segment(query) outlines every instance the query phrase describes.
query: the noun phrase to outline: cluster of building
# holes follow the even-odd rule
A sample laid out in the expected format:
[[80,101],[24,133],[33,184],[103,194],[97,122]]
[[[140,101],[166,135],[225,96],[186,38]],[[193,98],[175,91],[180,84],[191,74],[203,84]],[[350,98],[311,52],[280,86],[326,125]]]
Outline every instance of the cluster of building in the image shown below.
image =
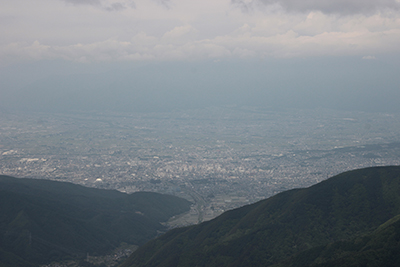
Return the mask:
[[398,165],[400,161],[400,122],[398,115],[339,112],[323,110],[319,112],[301,111],[274,112],[250,109],[221,108],[208,110],[150,114],[91,114],[85,113],[63,114],[0,114],[0,174],[20,177],[43,178],[70,182],[98,188],[116,189],[128,193],[139,191],[152,191],[177,195],[187,198],[194,203],[192,213],[183,224],[188,224],[212,218],[227,210],[260,200],[287,189],[309,186],[341,172],[369,166]]

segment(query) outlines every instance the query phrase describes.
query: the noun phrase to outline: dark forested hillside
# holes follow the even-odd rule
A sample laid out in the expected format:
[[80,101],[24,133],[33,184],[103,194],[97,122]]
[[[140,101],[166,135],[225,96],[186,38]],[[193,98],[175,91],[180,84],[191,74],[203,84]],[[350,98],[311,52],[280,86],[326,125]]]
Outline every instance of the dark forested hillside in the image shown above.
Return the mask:
[[191,202],[177,197],[147,192],[136,193],[129,195],[113,190],[103,190],[85,187],[69,183],[32,179],[19,179],[0,175],[0,266],[27,266],[40,264],[69,257],[80,257],[90,253],[105,253],[118,246],[123,242],[140,245],[153,238],[161,231],[165,231],[165,227],[160,224],[175,215],[189,210]]
[[374,231],[370,233],[359,234],[355,237],[348,240],[343,240],[334,242],[327,245],[315,247],[302,252],[274,266],[275,267],[329,267],[338,266],[342,267],[359,266],[375,266],[396,267],[400,266],[400,215],[397,215],[380,226]]
[[[260,202],[227,212],[213,220],[199,225],[173,230],[139,248],[122,266],[126,267],[131,266],[269,266],[280,263],[292,256],[298,255],[302,252],[310,254],[311,249],[318,247],[322,250],[326,245],[345,240],[349,242],[359,242],[355,238],[367,235],[371,235],[369,240],[375,240],[372,234],[376,228],[400,213],[400,167],[390,166],[361,169],[340,174],[308,188],[291,190],[282,193]],[[396,229],[386,235],[379,235],[378,239],[390,236],[395,239],[399,237]],[[325,256],[327,262],[334,264],[336,259]],[[395,248],[398,241],[394,240],[393,244]],[[362,244],[368,246],[368,240]]]

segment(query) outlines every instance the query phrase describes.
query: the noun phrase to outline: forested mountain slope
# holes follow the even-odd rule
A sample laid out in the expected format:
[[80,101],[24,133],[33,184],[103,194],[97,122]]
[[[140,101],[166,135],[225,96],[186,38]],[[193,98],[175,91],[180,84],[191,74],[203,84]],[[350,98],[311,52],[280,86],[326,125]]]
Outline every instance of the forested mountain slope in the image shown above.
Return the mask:
[[400,213],[400,167],[394,166],[368,168],[346,172],[326,180],[309,188],[289,190],[257,203],[226,212],[213,220],[194,226],[173,230],[139,248],[122,266],[126,267],[131,266],[270,266],[281,262],[290,257],[307,250],[341,240],[349,240],[358,236],[369,234],[379,226]]
[[343,240],[334,242],[324,246],[318,246],[307,250],[278,264],[273,267],[328,267],[339,266],[344,267],[357,266],[396,267],[400,266],[400,215],[397,215],[380,226],[373,232],[365,234],[360,234],[349,240]]
[[177,197],[147,192],[134,193],[129,195],[113,190],[104,190],[84,187],[70,183],[33,179],[22,179],[5,176],[0,176],[0,266],[26,266],[45,263],[69,257],[81,257],[89,253],[105,253],[118,246],[123,242],[140,245],[151,239],[156,237],[159,232],[167,229],[159,222],[164,222],[172,216],[189,210],[191,202]]

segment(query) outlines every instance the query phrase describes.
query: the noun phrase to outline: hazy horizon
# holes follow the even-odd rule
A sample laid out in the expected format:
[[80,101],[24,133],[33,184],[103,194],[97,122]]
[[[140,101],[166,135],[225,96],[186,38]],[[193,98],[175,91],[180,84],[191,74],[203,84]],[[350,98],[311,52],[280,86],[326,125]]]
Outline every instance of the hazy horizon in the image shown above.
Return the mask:
[[387,112],[399,112],[400,88],[400,3],[394,0],[378,1],[310,1],[299,3],[286,0],[231,0],[188,2],[177,0],[132,1],[128,0],[42,0],[30,3],[5,0],[0,11],[0,108],[4,110],[58,112],[81,110],[98,110],[147,112],[229,105],[266,107],[271,109],[324,107],[333,109]]

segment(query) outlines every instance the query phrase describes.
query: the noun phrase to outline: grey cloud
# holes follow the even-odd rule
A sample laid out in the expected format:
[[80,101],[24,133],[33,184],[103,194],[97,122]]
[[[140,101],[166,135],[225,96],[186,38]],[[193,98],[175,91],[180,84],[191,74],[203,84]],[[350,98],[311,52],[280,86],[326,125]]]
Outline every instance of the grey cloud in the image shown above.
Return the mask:
[[250,2],[246,2],[242,0],[231,0],[231,3],[242,10],[242,12],[247,13],[248,13],[252,10],[254,2],[255,1]]
[[106,10],[111,11],[118,11],[123,10],[127,8],[126,6],[120,3],[113,3],[111,6],[106,8]]
[[169,0],[153,0],[153,1],[162,6],[168,9],[171,8],[171,1]]
[[[62,1],[76,5],[90,5],[105,9],[105,10],[110,11],[119,11],[123,10],[127,8],[127,6],[122,3],[119,2],[113,3],[109,6],[106,6],[102,5],[101,0],[64,0]],[[136,8],[136,6],[134,2],[132,0],[129,5],[132,8]]]
[[254,0],[250,1],[236,0],[231,0],[232,4],[240,7],[244,12],[252,8],[256,2],[270,6],[271,5],[279,5],[286,10],[290,12],[299,12],[320,11],[327,14],[346,14],[369,13],[384,9],[400,9],[400,3],[395,0],[306,0],[302,1],[294,0]]
[[129,4],[129,7],[135,9],[136,9],[136,5],[135,2],[131,1]]
[[101,5],[101,4],[100,0],[62,0],[68,3],[74,4],[77,5],[93,5],[97,6]]

